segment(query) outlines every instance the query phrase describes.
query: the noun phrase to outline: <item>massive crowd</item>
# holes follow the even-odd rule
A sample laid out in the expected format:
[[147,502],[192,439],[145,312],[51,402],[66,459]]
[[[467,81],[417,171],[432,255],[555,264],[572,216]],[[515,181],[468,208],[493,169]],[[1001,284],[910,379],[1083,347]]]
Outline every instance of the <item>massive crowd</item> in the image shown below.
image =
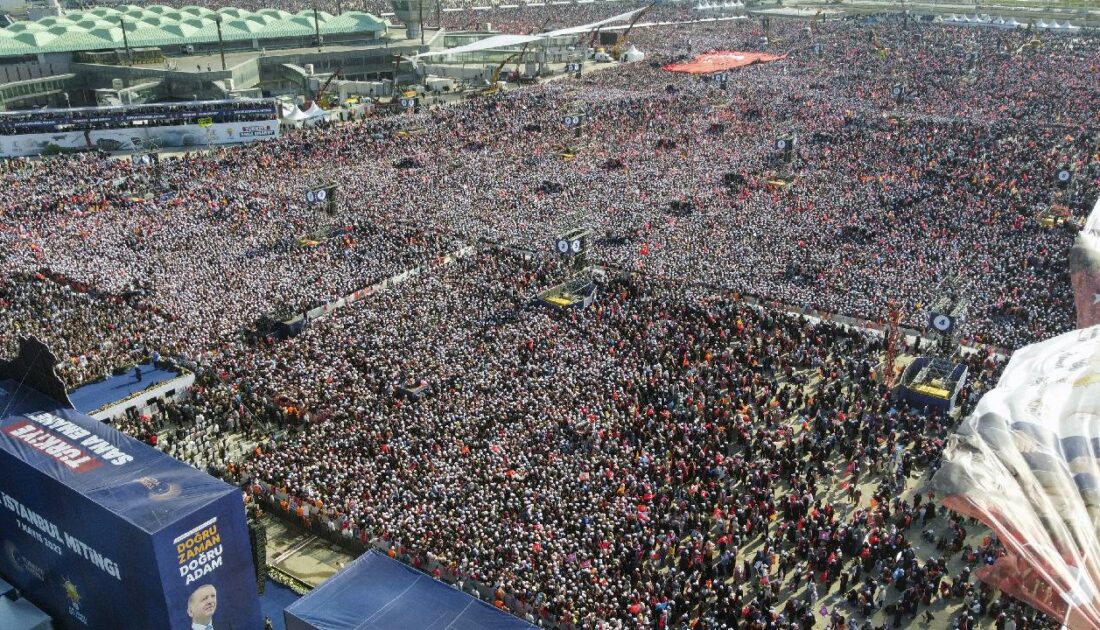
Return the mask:
[[[941,623],[998,614],[1010,606],[969,583],[968,557],[997,553],[993,540],[973,549],[962,523],[939,519],[930,498],[912,481],[933,464],[956,418],[891,404],[881,381],[881,339],[745,305],[721,294],[638,279],[613,279],[601,285],[599,306],[564,319],[531,302],[532,293],[554,279],[556,272],[504,256],[484,254],[381,297],[381,308],[347,310],[289,342],[294,356],[323,356],[323,368],[312,377],[262,383],[328,417],[304,424],[284,443],[264,445],[244,469],[254,493],[350,538],[379,541],[403,559],[451,580],[491,585],[491,599],[536,622],[568,627],[813,627],[828,596],[827,617],[867,620],[880,613],[895,629],[919,614],[942,614]],[[995,380],[1001,362],[981,353],[968,358],[974,378],[961,396],[966,408]],[[249,391],[269,358],[255,352],[231,378]],[[423,399],[409,400],[400,387],[424,379],[430,385]],[[422,332],[445,329],[449,344]],[[386,330],[386,335],[362,336],[360,330]],[[934,543],[919,551],[918,534]]]
[[[786,58],[734,71],[727,85],[661,70],[662,62],[709,50],[760,48],[758,24],[726,23],[639,32],[633,39],[650,60],[479,100],[358,123],[317,128],[269,142],[162,160],[158,169],[91,155],[3,163],[0,344],[9,349],[22,332],[43,335],[61,356],[65,380],[74,385],[154,353],[197,373],[193,398],[122,422],[127,429],[168,452],[242,483],[251,494],[464,585],[486,586],[493,602],[540,623],[562,627],[740,628],[901,627],[914,619],[969,630],[981,618],[1007,628],[1045,627],[1043,620],[976,584],[970,572],[1000,550],[971,524],[945,515],[922,487],[958,417],[893,403],[882,381],[882,338],[787,313],[805,307],[881,321],[889,299],[902,305],[906,323],[919,327],[942,281],[957,275],[971,303],[964,336],[1010,349],[1069,328],[1071,304],[1065,258],[1073,227],[1044,228],[1042,213],[1083,217],[1100,180],[1092,137],[1100,104],[1099,43],[1093,36],[1049,37],[1039,50],[1021,49],[1031,35],[900,23],[875,25],[878,53],[861,23],[830,23],[809,34],[801,23],[771,25],[769,48]],[[565,277],[548,252],[554,233],[583,222],[594,230],[592,260],[608,267],[593,307],[561,314],[536,304],[533,295]],[[425,273],[315,321],[289,340],[247,333],[262,319],[298,313],[415,266]],[[996,379],[1002,361],[985,349],[968,356],[972,377],[961,397],[964,413]],[[332,179],[339,185],[340,209],[331,218],[303,200],[309,183]],[[224,444],[226,435],[246,435],[260,446],[243,460]],[[797,133],[799,143],[789,164],[775,154],[774,139]],[[559,119],[568,112],[586,116],[581,138],[563,133]],[[444,265],[441,256],[476,243],[475,253]],[[1074,171],[1070,187],[1053,182],[1060,167]],[[737,295],[757,295],[766,306],[747,306]]]

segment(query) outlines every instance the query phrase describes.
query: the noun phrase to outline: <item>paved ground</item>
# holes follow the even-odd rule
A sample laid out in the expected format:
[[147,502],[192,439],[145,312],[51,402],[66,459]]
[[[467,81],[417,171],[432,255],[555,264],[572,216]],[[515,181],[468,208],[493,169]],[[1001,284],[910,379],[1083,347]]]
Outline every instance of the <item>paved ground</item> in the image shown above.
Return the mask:
[[350,562],[354,557],[335,546],[317,537],[290,526],[280,519],[265,514],[264,521],[267,527],[268,541],[267,550],[268,564],[314,587],[322,583]]

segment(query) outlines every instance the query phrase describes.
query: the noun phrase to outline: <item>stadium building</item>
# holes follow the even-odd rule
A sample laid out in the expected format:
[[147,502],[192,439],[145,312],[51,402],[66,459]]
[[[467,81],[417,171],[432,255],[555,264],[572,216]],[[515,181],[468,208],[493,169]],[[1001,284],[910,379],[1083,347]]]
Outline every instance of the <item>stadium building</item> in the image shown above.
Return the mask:
[[17,22],[0,30],[0,108],[15,109],[46,105],[57,107],[100,104],[127,104],[163,100],[224,99],[305,90],[311,77],[340,69],[342,76],[375,79],[393,69],[392,54],[405,54],[414,50],[389,36],[384,20],[364,12],[345,12],[339,15],[307,10],[294,14],[276,9],[262,9],[255,12],[233,8],[214,10],[193,6],[177,9],[156,5],[143,7],[128,5],[115,8],[103,7]]

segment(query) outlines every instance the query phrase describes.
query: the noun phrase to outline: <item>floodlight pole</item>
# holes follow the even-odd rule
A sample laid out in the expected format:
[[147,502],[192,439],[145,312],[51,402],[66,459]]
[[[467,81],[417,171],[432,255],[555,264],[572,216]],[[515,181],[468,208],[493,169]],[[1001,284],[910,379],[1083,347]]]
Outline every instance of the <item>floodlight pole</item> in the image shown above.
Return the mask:
[[425,45],[425,38],[423,16],[423,4],[424,0],[418,0],[418,20],[420,29],[420,33],[421,45]]
[[214,20],[216,25],[218,38],[220,56],[222,69],[223,71],[227,70],[227,66],[225,56],[221,25],[222,23],[222,18],[219,13]]
[[318,10],[315,4],[313,10],[314,21],[315,27],[315,35],[317,42],[318,51],[320,54],[322,46],[321,37],[319,30],[319,23]]
[[129,47],[124,18],[121,17],[119,18],[124,42],[124,47],[127,59],[127,65],[132,66],[132,59]]

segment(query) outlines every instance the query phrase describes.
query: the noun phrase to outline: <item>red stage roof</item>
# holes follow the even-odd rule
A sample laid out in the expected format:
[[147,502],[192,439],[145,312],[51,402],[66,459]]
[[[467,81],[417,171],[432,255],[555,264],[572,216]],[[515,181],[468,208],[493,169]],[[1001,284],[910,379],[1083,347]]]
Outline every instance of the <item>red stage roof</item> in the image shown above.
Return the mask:
[[686,63],[664,65],[665,70],[695,74],[706,74],[746,66],[758,63],[765,63],[784,58],[784,56],[761,53],[726,51],[718,51],[701,55]]

